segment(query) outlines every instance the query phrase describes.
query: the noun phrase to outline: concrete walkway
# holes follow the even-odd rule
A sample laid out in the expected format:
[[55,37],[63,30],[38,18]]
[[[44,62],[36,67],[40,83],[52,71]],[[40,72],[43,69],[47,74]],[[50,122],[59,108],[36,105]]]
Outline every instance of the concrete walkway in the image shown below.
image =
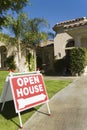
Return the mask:
[[23,129],[21,130],[87,130],[87,76],[83,76],[83,77],[78,78],[71,83],[70,85],[59,92],[49,101],[50,111],[51,109],[51,115],[49,116],[45,113],[48,113],[46,104],[42,106],[39,110],[40,111],[35,112],[35,114],[23,125]]

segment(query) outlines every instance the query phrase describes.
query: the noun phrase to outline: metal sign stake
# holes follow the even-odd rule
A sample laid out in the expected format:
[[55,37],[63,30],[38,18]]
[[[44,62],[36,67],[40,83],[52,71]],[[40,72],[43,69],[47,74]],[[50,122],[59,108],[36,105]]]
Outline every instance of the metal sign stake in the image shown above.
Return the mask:
[[19,111],[18,114],[18,115],[20,123],[20,128],[23,128],[21,116]]
[[47,104],[47,107],[49,115],[51,114],[48,102],[48,100],[46,104]]

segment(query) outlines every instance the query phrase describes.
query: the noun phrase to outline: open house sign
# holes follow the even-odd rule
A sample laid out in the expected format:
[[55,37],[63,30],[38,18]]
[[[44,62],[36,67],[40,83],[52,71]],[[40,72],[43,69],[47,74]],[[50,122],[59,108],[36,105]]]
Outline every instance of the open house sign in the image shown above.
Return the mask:
[[16,112],[18,112],[23,111],[27,109],[41,104],[46,102],[48,99],[47,93],[45,87],[43,79],[42,74],[38,73],[39,74],[32,74],[28,75],[16,76],[10,78],[11,87],[14,101]]

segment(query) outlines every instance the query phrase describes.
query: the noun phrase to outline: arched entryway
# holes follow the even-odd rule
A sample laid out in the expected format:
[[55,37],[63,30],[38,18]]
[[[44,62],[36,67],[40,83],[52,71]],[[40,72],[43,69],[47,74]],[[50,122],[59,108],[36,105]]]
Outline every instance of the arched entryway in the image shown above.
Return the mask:
[[7,50],[5,46],[0,46],[0,67],[1,69],[5,69],[6,67],[6,60],[7,54]]
[[70,58],[69,60],[70,50],[73,49],[75,47],[75,43],[74,39],[69,39],[67,42],[66,46],[65,46],[66,58],[65,56],[66,62],[66,67],[65,74],[67,75],[71,75],[70,67],[69,62]]

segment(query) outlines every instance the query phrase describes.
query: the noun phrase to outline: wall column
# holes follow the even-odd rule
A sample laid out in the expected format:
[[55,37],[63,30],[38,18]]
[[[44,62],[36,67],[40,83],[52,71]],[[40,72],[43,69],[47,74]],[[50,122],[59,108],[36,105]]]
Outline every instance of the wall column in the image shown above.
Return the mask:
[[76,47],[80,47],[81,45],[81,39],[78,35],[78,37],[75,37],[75,45]]

